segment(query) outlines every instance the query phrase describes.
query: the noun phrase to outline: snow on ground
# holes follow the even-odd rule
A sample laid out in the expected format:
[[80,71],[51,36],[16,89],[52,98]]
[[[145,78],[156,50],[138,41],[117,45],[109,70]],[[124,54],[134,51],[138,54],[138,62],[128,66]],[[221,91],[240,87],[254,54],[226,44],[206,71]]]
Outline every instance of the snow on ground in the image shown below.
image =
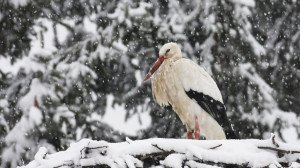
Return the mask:
[[[84,139],[76,143],[71,144],[67,150],[51,154],[48,153],[46,148],[41,147],[35,156],[34,160],[21,168],[54,167],[71,167],[84,166],[107,165],[110,167],[144,167],[148,156],[152,159],[158,159],[156,163],[162,166],[179,168],[185,165],[189,167],[217,167],[221,164],[235,164],[252,167],[280,167],[284,163],[291,167],[300,164],[295,161],[300,158],[300,146],[292,145],[276,141],[272,138],[265,140],[257,140],[253,139],[243,140],[199,140],[177,139],[164,139],[158,138],[133,141],[127,138],[126,142],[116,143],[110,143],[103,141],[97,141]],[[279,151],[284,154],[280,156]],[[268,149],[261,149],[263,148],[270,148]]]

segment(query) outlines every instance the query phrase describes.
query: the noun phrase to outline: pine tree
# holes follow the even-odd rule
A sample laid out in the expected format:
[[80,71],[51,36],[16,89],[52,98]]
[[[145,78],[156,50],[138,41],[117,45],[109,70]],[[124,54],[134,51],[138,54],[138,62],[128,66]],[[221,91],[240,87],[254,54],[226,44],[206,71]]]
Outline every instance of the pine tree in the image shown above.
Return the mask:
[[23,62],[17,71],[11,72],[0,67],[0,151],[1,155],[0,162],[2,167],[15,167],[31,160],[39,146],[45,146],[53,152],[64,149],[71,143],[83,138],[88,138],[113,142],[123,141],[126,135],[115,130],[101,120],[107,109],[107,96],[113,96],[113,105],[123,105],[127,111],[126,120],[133,116],[148,112],[151,117],[151,127],[141,131],[133,139],[141,139],[154,137],[177,138],[185,137],[185,127],[170,107],[160,107],[153,101],[150,82],[142,83],[142,79],[156,59],[160,47],[166,42],[175,41],[182,47],[183,56],[193,60],[206,69],[216,81],[222,93],[229,117],[235,128],[242,138],[263,138],[273,131],[284,141],[289,141],[285,135],[285,130],[291,130],[296,134],[299,129],[299,95],[297,91],[299,84],[299,2],[275,0],[269,2],[261,1],[227,1],[223,0],[213,1],[204,0],[160,1],[156,0],[136,2],[132,0],[95,1],[41,1],[35,0],[20,4],[10,1],[2,1],[0,16],[0,60],[9,60],[17,64]]

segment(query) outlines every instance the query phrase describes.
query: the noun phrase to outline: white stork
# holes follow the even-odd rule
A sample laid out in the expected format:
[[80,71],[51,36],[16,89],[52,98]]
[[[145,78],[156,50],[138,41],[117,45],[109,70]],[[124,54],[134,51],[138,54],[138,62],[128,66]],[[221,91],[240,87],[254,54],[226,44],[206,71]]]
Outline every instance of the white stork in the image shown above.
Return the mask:
[[167,43],[159,50],[159,57],[144,79],[144,82],[148,80],[153,74],[152,83],[152,89],[153,97],[160,106],[166,106],[171,105],[173,109],[177,114],[187,129],[187,137],[191,140],[193,137],[193,132],[195,140],[200,138],[200,127],[207,139],[238,139],[231,126],[228,120],[220,91],[214,81],[206,71],[191,60],[183,58],[179,46],[175,43]]

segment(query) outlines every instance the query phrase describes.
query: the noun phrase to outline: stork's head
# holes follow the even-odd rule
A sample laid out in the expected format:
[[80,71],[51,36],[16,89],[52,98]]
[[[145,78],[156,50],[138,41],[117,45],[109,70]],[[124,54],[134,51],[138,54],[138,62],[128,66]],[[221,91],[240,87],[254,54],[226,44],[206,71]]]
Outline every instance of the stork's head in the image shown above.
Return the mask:
[[144,79],[143,82],[147,81],[155,72],[158,69],[165,59],[170,59],[178,57],[182,57],[181,51],[179,47],[176,43],[170,42],[172,43],[168,43],[164,45],[163,45],[159,52],[159,57],[157,61],[154,64]]
[[167,43],[164,45],[162,47],[159,52],[159,57],[163,56],[164,57],[170,59],[168,58],[182,57],[181,51],[179,47],[176,43],[170,42],[172,43]]

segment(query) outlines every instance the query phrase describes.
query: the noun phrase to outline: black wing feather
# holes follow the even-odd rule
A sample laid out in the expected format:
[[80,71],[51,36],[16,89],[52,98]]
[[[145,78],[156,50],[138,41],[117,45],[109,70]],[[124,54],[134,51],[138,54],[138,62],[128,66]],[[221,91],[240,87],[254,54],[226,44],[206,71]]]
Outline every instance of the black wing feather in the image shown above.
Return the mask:
[[237,135],[233,131],[227,116],[226,113],[226,109],[225,105],[221,102],[217,100],[216,100],[210,96],[202,93],[201,92],[197,92],[191,89],[188,91],[186,91],[186,93],[191,99],[195,99],[202,109],[203,109],[211,115],[218,123],[223,129],[225,133],[227,139],[239,139]]

